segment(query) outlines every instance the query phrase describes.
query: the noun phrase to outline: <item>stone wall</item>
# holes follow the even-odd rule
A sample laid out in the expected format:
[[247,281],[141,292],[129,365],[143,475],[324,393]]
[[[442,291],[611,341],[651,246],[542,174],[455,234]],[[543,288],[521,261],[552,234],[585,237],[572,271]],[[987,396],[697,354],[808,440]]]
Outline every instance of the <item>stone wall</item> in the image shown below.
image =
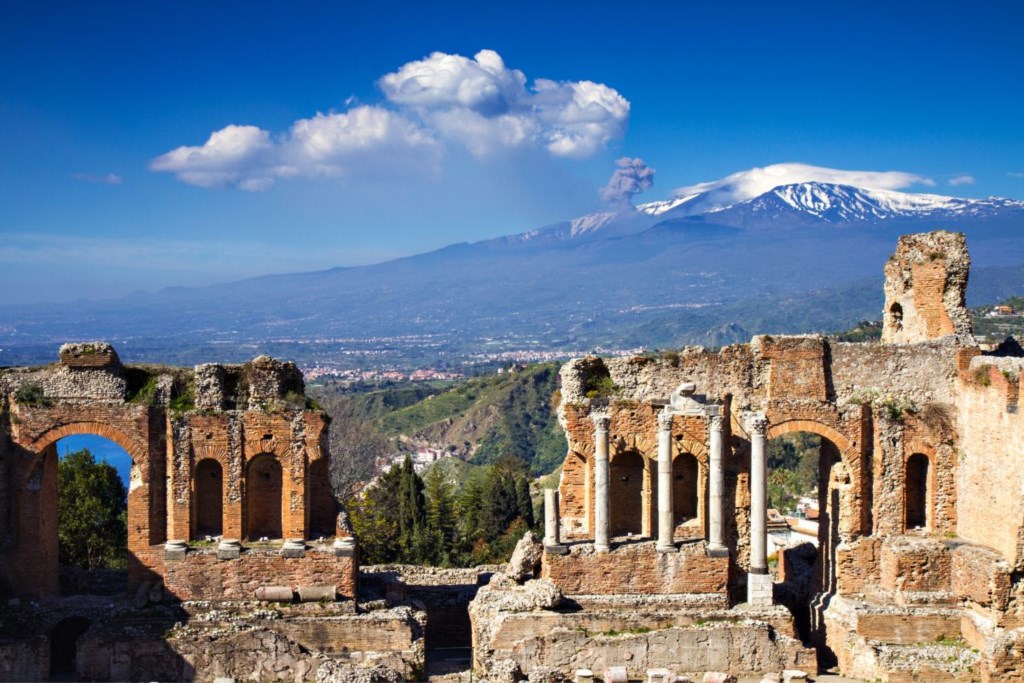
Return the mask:
[[306,586],[332,586],[340,598],[352,600],[356,595],[358,572],[356,558],[350,553],[339,556],[332,547],[314,545],[306,549],[303,557],[286,557],[279,548],[263,547],[246,547],[236,559],[218,559],[218,552],[214,547],[189,550],[182,559],[169,559],[164,561],[162,575],[167,592],[179,600],[252,600],[256,598],[256,589],[267,586],[287,586],[294,590]]
[[567,595],[662,594],[713,594],[717,599],[708,604],[723,608],[728,606],[727,589],[729,574],[729,562],[727,557],[709,557],[706,553],[706,542],[683,543],[680,551],[675,553],[657,553],[655,541],[622,543],[610,552],[598,554],[590,544],[573,544],[568,555],[545,554],[542,577],[553,582]]

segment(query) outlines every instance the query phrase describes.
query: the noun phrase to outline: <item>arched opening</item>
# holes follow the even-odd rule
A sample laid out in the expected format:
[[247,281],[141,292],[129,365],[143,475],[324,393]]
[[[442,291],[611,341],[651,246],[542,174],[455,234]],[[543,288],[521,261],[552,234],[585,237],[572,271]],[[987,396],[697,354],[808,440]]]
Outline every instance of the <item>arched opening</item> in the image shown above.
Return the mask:
[[903,311],[902,306],[898,303],[893,303],[889,309],[889,317],[891,325],[894,331],[901,331],[903,324]]
[[211,458],[207,458],[199,461],[196,466],[193,478],[193,504],[194,508],[193,521],[193,535],[197,537],[213,536],[220,536],[223,532],[223,473],[221,463]]
[[679,525],[696,520],[699,515],[699,487],[700,467],[697,458],[689,453],[680,453],[673,461],[673,508],[675,515],[675,525]]
[[328,537],[334,535],[337,515],[337,505],[332,492],[330,474],[326,457],[311,461],[307,473],[307,481],[309,492],[309,518],[310,536],[315,539],[321,536]]
[[929,459],[925,454],[915,453],[909,457],[906,464],[905,515],[906,530],[921,529],[929,529]]
[[[139,476],[130,455],[114,441],[94,434],[79,434],[61,438],[43,454],[44,490],[48,488],[49,464],[55,465],[55,519],[44,513],[42,532],[48,536],[47,528],[52,528],[57,559],[59,590],[63,595],[86,594],[112,595],[126,591],[128,578],[128,492],[133,480]],[[49,539],[41,538],[40,542],[47,543]]]
[[91,626],[90,620],[77,616],[64,619],[56,624],[50,633],[50,656],[49,681],[77,681],[77,658],[78,642],[80,638]]
[[612,536],[643,535],[643,497],[646,473],[643,456],[635,450],[617,454],[612,458],[609,468],[610,532]]
[[845,485],[845,471],[838,446],[828,438],[815,433],[802,431],[785,433],[768,441],[768,507],[779,514],[768,514],[768,543],[769,563],[782,587],[782,600],[793,613],[798,631],[803,638],[817,647],[819,668],[829,668],[836,663],[835,653],[827,646],[820,606],[828,602],[822,598],[834,593],[836,588],[836,550],[839,544],[840,487]]
[[271,454],[264,453],[253,458],[248,465],[246,481],[248,524],[248,539],[253,540],[282,538],[282,468],[276,457]]

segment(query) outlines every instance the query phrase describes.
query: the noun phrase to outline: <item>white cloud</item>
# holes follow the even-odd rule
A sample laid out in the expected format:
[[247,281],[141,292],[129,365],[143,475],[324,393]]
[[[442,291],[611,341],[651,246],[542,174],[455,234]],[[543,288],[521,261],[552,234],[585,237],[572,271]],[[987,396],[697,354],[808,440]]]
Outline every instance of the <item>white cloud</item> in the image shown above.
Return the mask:
[[379,80],[380,86],[389,101],[412,112],[444,138],[460,143],[472,153],[481,156],[502,149],[536,144],[555,156],[582,157],[590,156],[624,134],[630,110],[630,103],[611,87],[590,81],[566,82],[538,79],[528,89],[526,76],[521,71],[507,68],[499,54],[490,50],[481,50],[473,59],[437,52],[422,60],[410,62]]
[[709,193],[705,200],[710,204],[724,206],[753,198],[781,185],[809,182],[818,182],[849,185],[863,188],[881,190],[900,190],[916,184],[932,186],[936,183],[932,179],[916,174],[898,171],[851,171],[821,167],[798,163],[781,163],[739,172],[716,181],[702,183],[675,189],[674,194],[681,197],[701,193]]
[[288,133],[274,141],[268,132],[257,127],[230,125],[212,134],[203,146],[182,146],[154,159],[150,164],[151,170],[170,172],[184,182],[202,187],[234,186],[247,191],[262,191],[272,186],[276,179],[299,176],[335,175],[352,170],[367,161],[367,155],[386,152],[405,161],[415,157],[417,161],[431,163],[437,153],[437,144],[431,135],[397,113],[377,107],[360,106],[343,113],[321,114],[295,122]]
[[294,122],[288,131],[276,136],[256,126],[232,124],[212,133],[203,145],[178,147],[151,160],[150,170],[173,173],[179,180],[205,188],[231,186],[250,191],[265,191],[281,178],[417,170],[437,171],[446,141],[454,143],[481,157],[502,150],[529,147],[545,150],[553,156],[578,158],[592,155],[625,133],[631,104],[614,89],[591,81],[561,82],[537,78],[530,88],[522,71],[507,68],[496,51],[481,50],[473,59],[439,52],[407,64],[381,78],[379,84],[387,100],[386,106],[360,105],[353,96],[345,100],[345,111],[320,114]]
[[1024,172],[1008,172],[1007,175],[1011,177],[1020,178],[1024,178]]
[[71,175],[73,179],[83,182],[112,185],[119,185],[123,183],[123,178],[117,174],[111,173],[100,175],[88,173],[75,173]]
[[976,180],[973,176],[967,175],[959,175],[948,180],[948,184],[952,186],[969,185],[973,185]]

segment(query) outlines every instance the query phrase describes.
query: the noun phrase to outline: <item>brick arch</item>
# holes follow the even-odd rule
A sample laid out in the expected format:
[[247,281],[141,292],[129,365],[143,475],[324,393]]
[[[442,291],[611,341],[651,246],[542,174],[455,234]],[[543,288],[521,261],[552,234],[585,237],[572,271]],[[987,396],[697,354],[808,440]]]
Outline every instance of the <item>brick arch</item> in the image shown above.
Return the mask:
[[776,424],[771,422],[769,416],[769,428],[767,434],[767,441],[788,433],[799,432],[807,432],[816,434],[831,441],[839,451],[845,463],[850,466],[849,458],[855,455],[853,452],[854,446],[846,436],[834,428],[815,420],[807,419],[789,419]]
[[69,436],[87,434],[102,436],[116,443],[131,456],[136,465],[147,460],[147,449],[139,440],[105,423],[84,421],[63,424],[49,429],[25,447],[36,453],[40,453],[61,439]]
[[673,449],[673,460],[683,454],[689,454],[695,457],[701,466],[706,467],[708,463],[708,448],[705,443],[689,434],[684,433],[682,440],[676,440],[674,434],[672,439]]

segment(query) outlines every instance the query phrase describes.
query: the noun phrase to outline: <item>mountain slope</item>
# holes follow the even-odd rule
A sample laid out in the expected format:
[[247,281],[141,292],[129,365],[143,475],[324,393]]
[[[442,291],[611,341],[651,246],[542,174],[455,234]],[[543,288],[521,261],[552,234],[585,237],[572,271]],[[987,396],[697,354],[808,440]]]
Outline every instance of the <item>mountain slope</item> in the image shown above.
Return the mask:
[[[882,267],[901,233],[942,228],[966,231],[975,268],[1012,267],[1024,262],[1024,202],[994,198],[978,200],[911,194],[816,182],[785,185],[724,207],[722,187],[686,198],[583,217],[531,232],[472,244],[456,244],[435,251],[375,265],[260,278],[195,289],[177,288],[110,301],[0,309],[4,319],[17,321],[16,329],[0,334],[0,365],[37,358],[24,345],[39,345],[48,361],[53,351],[45,344],[66,339],[99,338],[121,340],[136,361],[151,358],[188,362],[250,358],[258,352],[311,354],[309,344],[331,342],[339,353],[357,342],[377,353],[469,356],[508,349],[591,349],[598,346],[669,345],[706,340],[721,341],[741,332],[798,332],[801,321],[818,329],[844,329],[877,308]],[[814,298],[818,292],[836,292],[867,277],[876,279],[878,291],[845,296],[839,306]],[[821,310],[800,310],[801,302],[811,302]],[[168,359],[167,348],[181,352]]]

